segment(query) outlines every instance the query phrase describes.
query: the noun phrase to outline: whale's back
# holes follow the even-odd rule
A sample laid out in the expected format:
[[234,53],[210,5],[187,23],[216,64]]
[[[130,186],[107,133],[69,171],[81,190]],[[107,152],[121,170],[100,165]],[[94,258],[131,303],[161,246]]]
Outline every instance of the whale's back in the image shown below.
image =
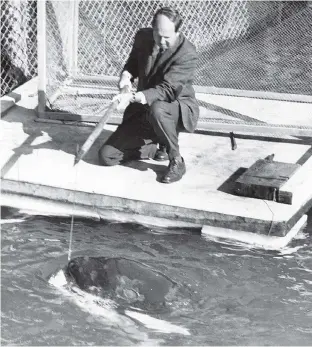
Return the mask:
[[97,288],[99,292],[104,293],[113,292],[118,293],[127,291],[131,291],[137,294],[139,300],[144,301],[150,304],[164,303],[169,292],[175,288],[176,283],[172,281],[166,276],[141,263],[123,258],[89,257],[78,257],[71,260],[67,267],[67,271],[81,289],[86,290]]

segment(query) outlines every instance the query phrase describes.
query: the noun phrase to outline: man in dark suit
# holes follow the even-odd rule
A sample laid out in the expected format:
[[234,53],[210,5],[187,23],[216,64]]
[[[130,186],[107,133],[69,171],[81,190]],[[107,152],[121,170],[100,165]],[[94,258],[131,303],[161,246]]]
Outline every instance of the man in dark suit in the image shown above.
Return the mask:
[[[179,30],[182,22],[179,12],[165,6],[155,13],[152,23],[152,28],[144,28],[137,32],[131,52],[120,77],[119,88],[127,86],[131,87],[134,79],[138,77],[138,88],[136,93],[127,93],[119,94],[115,98],[119,100],[119,109],[125,108],[123,120],[116,130],[99,151],[99,158],[102,165],[115,165],[128,160],[154,158],[160,160],[169,158],[170,163],[160,182],[170,183],[180,180],[186,171],[185,163],[179,151],[178,135],[182,129],[193,133],[197,124],[199,113],[199,109],[192,84],[197,62],[197,54],[195,48],[183,35]],[[157,143],[161,144],[161,148],[166,148],[167,154],[157,151]]]

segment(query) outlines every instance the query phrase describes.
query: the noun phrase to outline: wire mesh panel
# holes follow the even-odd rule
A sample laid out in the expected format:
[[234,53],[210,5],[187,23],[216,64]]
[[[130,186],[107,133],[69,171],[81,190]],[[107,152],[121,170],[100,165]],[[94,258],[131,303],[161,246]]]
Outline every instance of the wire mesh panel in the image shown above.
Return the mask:
[[[203,53],[202,59],[208,63],[199,66],[198,76],[205,76],[201,81],[210,83],[217,87],[244,90],[258,90],[271,92],[301,94],[312,95],[312,8],[306,7],[302,8],[303,3],[286,3],[284,8],[279,10],[272,24],[241,41],[237,44],[232,44],[220,54],[215,52],[211,55]],[[209,75],[209,80],[205,77]]]
[[46,75],[47,79],[47,94],[50,96],[54,94],[59,88],[64,85],[66,79],[71,77],[69,70],[72,51],[70,44],[72,39],[74,22],[73,11],[74,2],[69,0],[65,1],[47,1],[46,6],[46,39],[47,45],[46,49],[47,61]]
[[194,84],[202,88],[218,88],[222,91],[230,88],[242,91],[260,91],[312,95],[312,89],[312,9],[307,1],[249,1],[245,0],[227,1],[201,0],[124,0],[107,0],[103,1],[47,1],[47,71],[48,81],[47,92],[48,100],[53,100],[49,106],[53,109],[60,109],[80,114],[100,114],[110,98],[111,88],[116,88],[118,77],[129,54],[135,34],[139,28],[150,26],[153,14],[161,6],[171,6],[179,10],[184,20],[181,29],[185,35],[197,48],[199,59]]
[[[84,75],[105,74],[115,76],[119,74],[131,48],[134,35],[138,28],[150,26],[153,13],[162,5],[167,5],[177,8],[182,13],[184,20],[181,29],[184,33],[197,48],[201,56],[199,66],[204,68],[209,59],[209,53],[216,50],[216,45],[224,45],[230,41],[235,41],[264,26],[262,21],[272,17],[276,4],[269,3],[265,5],[257,3],[252,4],[246,1],[187,1],[183,0],[145,1],[84,1],[79,4],[79,73]],[[200,83],[198,76],[195,82]],[[252,6],[252,10],[248,7]]]
[[37,5],[36,1],[27,1],[14,0],[10,1],[1,1],[1,96],[6,94],[33,77],[37,75],[37,43],[36,39],[37,33]]

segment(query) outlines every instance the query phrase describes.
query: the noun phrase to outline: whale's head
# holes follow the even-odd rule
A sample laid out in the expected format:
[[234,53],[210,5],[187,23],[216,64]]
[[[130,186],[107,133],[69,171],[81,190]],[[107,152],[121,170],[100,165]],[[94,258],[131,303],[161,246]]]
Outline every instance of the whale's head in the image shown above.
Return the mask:
[[108,289],[110,288],[109,277],[107,273],[107,270],[104,264],[96,258],[92,258],[85,256],[87,257],[79,257],[74,259],[69,262],[65,270],[66,274],[68,280],[76,284],[83,290],[94,292],[95,288],[97,292]]
[[140,302],[145,307],[161,307],[165,304],[167,295],[175,289],[176,284],[165,276],[142,264],[137,262],[122,258],[88,257],[78,257],[70,260],[65,270],[67,280],[73,283],[83,290],[96,295],[103,297],[116,299],[128,303]]

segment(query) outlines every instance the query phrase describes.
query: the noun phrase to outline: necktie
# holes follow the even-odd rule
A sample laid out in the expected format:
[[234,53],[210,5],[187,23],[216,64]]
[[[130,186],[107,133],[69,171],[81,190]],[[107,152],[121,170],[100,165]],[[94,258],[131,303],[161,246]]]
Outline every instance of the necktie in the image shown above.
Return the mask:
[[153,69],[155,67],[163,53],[164,53],[165,50],[163,48],[159,48],[159,50],[153,65]]

